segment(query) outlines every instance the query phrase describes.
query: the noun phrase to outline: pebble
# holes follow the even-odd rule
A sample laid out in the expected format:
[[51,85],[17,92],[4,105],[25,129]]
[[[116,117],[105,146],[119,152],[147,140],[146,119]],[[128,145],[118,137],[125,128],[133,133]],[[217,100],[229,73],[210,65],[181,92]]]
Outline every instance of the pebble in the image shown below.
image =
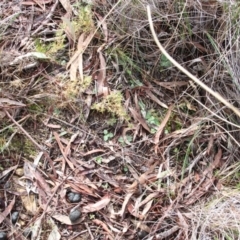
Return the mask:
[[72,211],[71,211],[69,215],[69,218],[72,223],[77,222],[81,215],[81,214],[80,210],[76,209]]
[[0,232],[0,240],[7,240],[7,234],[4,232]]
[[69,192],[67,195],[68,198],[71,203],[77,203],[81,201],[81,194],[72,192]]

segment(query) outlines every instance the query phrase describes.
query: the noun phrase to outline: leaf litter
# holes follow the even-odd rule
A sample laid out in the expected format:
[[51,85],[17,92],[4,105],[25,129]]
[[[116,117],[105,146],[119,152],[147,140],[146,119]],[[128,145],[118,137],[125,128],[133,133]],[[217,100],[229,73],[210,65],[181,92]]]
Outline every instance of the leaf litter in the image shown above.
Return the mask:
[[[15,8],[12,1],[4,1],[3,23],[8,23],[4,29],[0,28],[0,38],[1,54],[5,55],[0,61],[1,74],[0,111],[1,122],[0,143],[1,156],[0,173],[0,232],[7,232],[9,239],[23,239],[24,231],[29,231],[32,239],[202,239],[212,233],[219,234],[208,214],[216,214],[213,208],[208,209],[204,203],[219,199],[219,203],[211,205],[227,211],[227,206],[237,207],[230,195],[238,199],[239,193],[226,189],[225,185],[235,184],[225,173],[225,169],[235,162],[240,149],[234,149],[239,129],[235,126],[219,120],[230,116],[228,109],[222,107],[205,93],[189,83],[189,79],[176,71],[159,52],[146,28],[146,9],[139,10],[130,0],[124,5],[120,1],[113,5],[104,1],[91,1],[87,2],[38,0],[40,1],[23,1]],[[179,59],[185,59],[182,65],[192,68],[195,74],[204,76],[201,66],[207,63],[215,53],[208,44],[201,42],[198,38],[182,40],[176,33],[181,29],[198,25],[197,10],[209,13],[208,6],[212,7],[215,14],[221,14],[214,3],[196,6],[194,2],[187,3],[185,7],[193,15],[191,19],[195,24],[185,23],[185,18],[175,19],[175,11],[166,3],[159,7],[149,1],[153,8],[162,15],[167,8],[170,14],[166,16],[166,22],[157,22],[155,27],[169,32],[172,37],[169,41],[163,38],[175,57],[179,54],[189,51],[188,55]],[[61,30],[64,37],[63,46],[54,52],[54,43],[57,30]],[[79,203],[68,201],[68,191],[81,194],[81,199]],[[228,235],[240,226],[232,220],[230,229],[223,228]],[[13,226],[11,215],[14,211],[19,213],[17,224]],[[69,216],[76,210],[80,218],[72,222]],[[171,22],[175,27],[180,24],[182,28],[176,28],[174,32],[167,26]],[[210,226],[204,225],[204,218],[198,215],[202,211]],[[217,20],[209,15],[205,16],[214,25]],[[221,117],[217,118],[206,109],[210,109]],[[21,29],[17,34],[13,23]],[[196,99],[207,107],[202,109]],[[177,46],[171,44],[173,39],[178,42]],[[84,31],[88,26],[92,26],[92,30]],[[212,70],[208,69],[204,74],[209,75]],[[99,113],[94,104],[103,110]],[[103,137],[106,132],[112,137]],[[118,28],[118,23],[123,25]],[[21,13],[16,14],[22,8]]]

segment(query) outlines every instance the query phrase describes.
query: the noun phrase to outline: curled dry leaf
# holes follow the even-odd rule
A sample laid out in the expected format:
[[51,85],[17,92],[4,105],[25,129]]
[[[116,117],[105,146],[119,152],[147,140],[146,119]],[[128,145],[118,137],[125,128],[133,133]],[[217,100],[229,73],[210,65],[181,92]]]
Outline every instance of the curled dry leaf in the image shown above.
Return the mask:
[[0,213],[0,225],[4,220],[8,215],[9,215],[13,208],[15,203],[15,197],[14,197],[10,204],[6,207],[4,211]]
[[89,204],[83,207],[82,210],[83,213],[93,212],[98,211],[105,207],[109,204],[110,200],[111,200],[110,195],[105,195],[101,200],[93,204]]

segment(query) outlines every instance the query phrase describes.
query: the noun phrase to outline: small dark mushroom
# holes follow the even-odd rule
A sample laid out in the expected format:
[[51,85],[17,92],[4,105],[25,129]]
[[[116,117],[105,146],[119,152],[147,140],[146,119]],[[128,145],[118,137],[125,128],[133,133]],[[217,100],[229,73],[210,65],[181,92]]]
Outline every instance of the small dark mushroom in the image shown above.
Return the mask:
[[70,192],[67,194],[68,200],[72,203],[77,203],[81,201],[81,194],[72,192]]
[[16,211],[11,214],[11,218],[12,224],[16,224],[17,221],[19,216],[19,212]]
[[4,232],[0,232],[0,240],[7,240],[7,234]]
[[80,210],[76,209],[72,211],[71,211],[69,215],[69,218],[72,223],[73,223],[77,222],[81,215],[81,214]]

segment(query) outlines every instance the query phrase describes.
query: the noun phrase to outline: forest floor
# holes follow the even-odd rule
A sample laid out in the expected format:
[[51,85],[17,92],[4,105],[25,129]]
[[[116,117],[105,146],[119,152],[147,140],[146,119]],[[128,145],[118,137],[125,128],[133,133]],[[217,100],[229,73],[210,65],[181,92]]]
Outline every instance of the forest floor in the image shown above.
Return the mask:
[[239,51],[240,21],[239,17],[240,3],[223,1],[129,0],[110,1],[106,0],[85,1],[69,0],[1,0],[0,5],[0,210],[0,239],[64,240],[81,239],[145,239],[240,239],[240,172],[240,117],[175,67],[159,49],[151,33],[147,11],[147,4],[151,12],[152,22],[159,41],[170,55],[182,66],[231,104],[240,109],[240,56]]

